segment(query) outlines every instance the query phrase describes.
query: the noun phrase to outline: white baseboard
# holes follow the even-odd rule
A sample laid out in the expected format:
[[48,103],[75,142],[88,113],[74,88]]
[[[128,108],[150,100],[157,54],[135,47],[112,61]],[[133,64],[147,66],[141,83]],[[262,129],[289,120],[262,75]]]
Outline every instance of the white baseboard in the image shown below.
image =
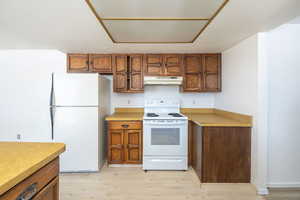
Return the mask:
[[300,188],[300,182],[293,182],[289,183],[269,183],[267,186],[270,188]]
[[257,194],[262,195],[268,195],[269,193],[269,192],[268,188],[257,188]]

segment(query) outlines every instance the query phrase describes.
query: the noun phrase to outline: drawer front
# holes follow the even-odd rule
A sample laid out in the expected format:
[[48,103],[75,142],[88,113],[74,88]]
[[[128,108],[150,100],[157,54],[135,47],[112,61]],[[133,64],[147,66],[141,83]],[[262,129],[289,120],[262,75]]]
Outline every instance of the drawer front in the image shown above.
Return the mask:
[[52,180],[59,175],[59,160],[57,157],[56,159],[52,161],[48,164],[26,179],[11,189],[2,196],[0,196],[0,200],[25,200],[30,199],[40,191]]
[[142,122],[140,121],[110,121],[109,124],[109,129],[142,129]]

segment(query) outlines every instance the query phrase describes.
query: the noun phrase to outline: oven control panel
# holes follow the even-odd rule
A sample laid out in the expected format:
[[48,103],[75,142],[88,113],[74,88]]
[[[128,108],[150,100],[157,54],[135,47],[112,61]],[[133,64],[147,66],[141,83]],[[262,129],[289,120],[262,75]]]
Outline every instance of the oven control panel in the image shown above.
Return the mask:
[[166,119],[159,119],[155,120],[143,120],[143,123],[146,124],[183,124],[187,123],[187,120],[174,119],[170,120]]

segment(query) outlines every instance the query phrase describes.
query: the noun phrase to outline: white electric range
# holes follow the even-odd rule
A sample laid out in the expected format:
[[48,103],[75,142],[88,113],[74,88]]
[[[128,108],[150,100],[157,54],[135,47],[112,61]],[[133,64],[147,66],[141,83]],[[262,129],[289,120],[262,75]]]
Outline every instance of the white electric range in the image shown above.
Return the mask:
[[150,99],[145,101],[145,112],[143,120],[143,170],[187,170],[188,166],[187,152],[188,144],[187,146],[188,118],[180,113],[180,101],[176,99]]

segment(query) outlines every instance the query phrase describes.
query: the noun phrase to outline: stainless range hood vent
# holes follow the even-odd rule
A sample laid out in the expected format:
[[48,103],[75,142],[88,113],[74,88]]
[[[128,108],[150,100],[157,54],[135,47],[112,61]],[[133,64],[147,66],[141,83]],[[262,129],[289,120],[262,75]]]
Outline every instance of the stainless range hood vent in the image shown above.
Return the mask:
[[144,85],[181,85],[183,81],[183,77],[177,76],[145,76],[144,79]]

